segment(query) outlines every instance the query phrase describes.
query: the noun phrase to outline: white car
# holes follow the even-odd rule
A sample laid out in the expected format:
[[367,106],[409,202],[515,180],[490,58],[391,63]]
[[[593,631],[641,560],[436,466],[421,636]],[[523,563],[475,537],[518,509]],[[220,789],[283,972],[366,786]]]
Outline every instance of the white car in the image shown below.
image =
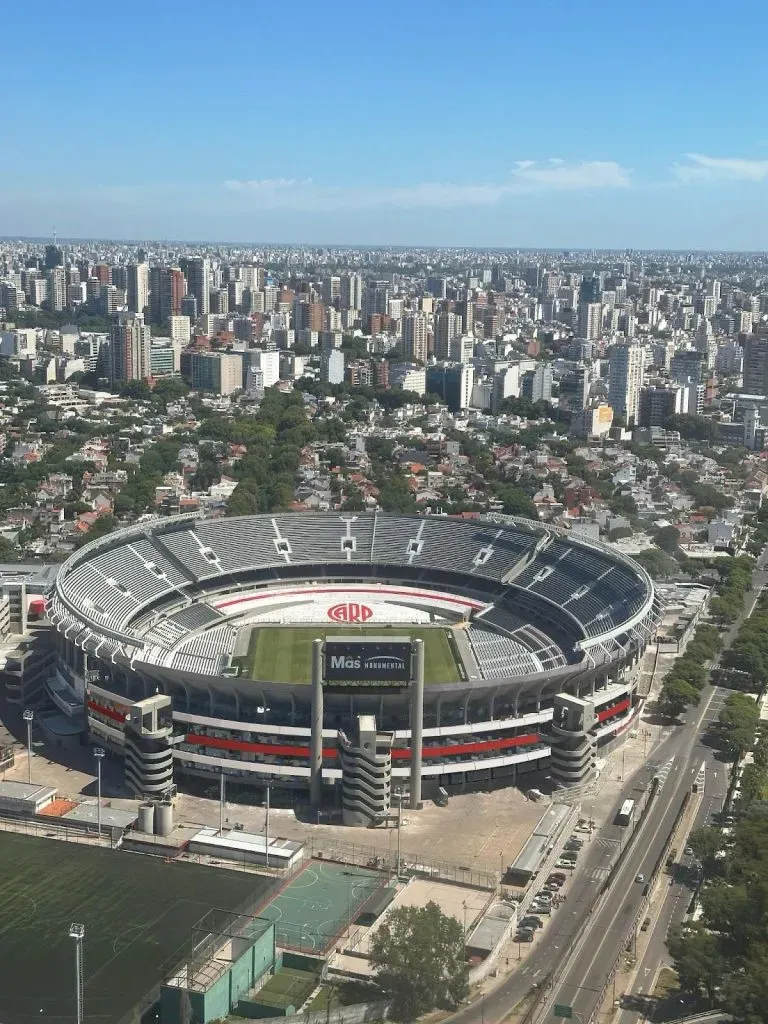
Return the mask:
[[644,883],[645,881],[645,875],[642,873],[638,873],[635,880],[638,883]]

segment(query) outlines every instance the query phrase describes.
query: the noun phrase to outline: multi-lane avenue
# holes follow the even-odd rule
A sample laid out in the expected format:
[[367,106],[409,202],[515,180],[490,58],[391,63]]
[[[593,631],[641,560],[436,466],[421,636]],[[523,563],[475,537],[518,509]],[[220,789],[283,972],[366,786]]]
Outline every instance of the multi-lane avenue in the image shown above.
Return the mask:
[[[686,795],[691,789],[701,767],[705,765],[705,789],[697,805],[695,825],[705,824],[721,806],[727,789],[727,765],[718,760],[715,749],[703,742],[727,695],[727,690],[709,685],[703,689],[700,705],[689,712],[684,723],[672,731],[653,751],[653,765],[645,766],[623,789],[615,805],[644,792],[661,765],[669,766],[664,783],[650,806],[604,894],[600,895],[627,832],[611,823],[596,831],[584,850],[581,865],[569,887],[567,902],[559,909],[547,929],[546,938],[531,950],[523,967],[483,997],[450,1016],[451,1024],[493,1024],[504,1020],[533,987],[544,993],[532,1017],[536,1024],[552,1019],[555,1003],[567,1005],[585,1022],[595,1012],[630,926],[640,910],[647,882],[636,881],[638,875],[649,877],[667,841]],[[659,910],[653,912],[650,935],[630,991],[635,995],[645,992],[665,954],[665,941],[669,927],[684,918],[690,892],[675,883],[669,886]],[[745,599],[745,616],[751,614],[763,586],[768,585],[767,552],[762,553],[753,576],[753,587]],[[638,1012],[623,1009],[619,1024],[637,1024]],[[723,636],[725,648],[734,640],[743,616]]]

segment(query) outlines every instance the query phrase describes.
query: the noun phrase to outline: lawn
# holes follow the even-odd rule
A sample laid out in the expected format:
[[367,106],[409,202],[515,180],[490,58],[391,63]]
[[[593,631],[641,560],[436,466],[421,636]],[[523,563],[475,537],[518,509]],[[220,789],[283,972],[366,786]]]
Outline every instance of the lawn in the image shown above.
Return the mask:
[[464,677],[449,629],[442,627],[422,627],[405,625],[401,627],[305,626],[294,627],[272,626],[254,627],[249,640],[248,654],[240,662],[241,671],[254,679],[288,683],[311,683],[312,639],[336,635],[383,636],[393,639],[404,637],[423,640],[425,645],[425,683],[456,682]]
[[106,1024],[116,1024],[178,964],[196,923],[214,907],[235,911],[264,893],[271,883],[253,875],[188,864],[169,864],[158,858],[0,831],[0,1005],[3,1024],[27,1024],[32,1019],[61,1022],[75,1019],[75,947],[68,930],[72,921],[84,924],[84,1018]]

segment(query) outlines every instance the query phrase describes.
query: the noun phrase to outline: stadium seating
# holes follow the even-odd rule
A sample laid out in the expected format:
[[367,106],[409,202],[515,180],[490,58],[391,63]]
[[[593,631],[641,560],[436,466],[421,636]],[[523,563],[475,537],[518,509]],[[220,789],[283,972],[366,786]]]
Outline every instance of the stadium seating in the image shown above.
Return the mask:
[[[507,670],[512,676],[561,666],[581,656],[575,645],[585,639],[618,636],[627,622],[649,609],[652,591],[643,572],[612,552],[540,524],[511,521],[461,520],[438,516],[399,516],[382,513],[330,513],[282,514],[226,519],[179,518],[141,525],[75,554],[60,572],[52,598],[52,611],[71,617],[73,634],[85,633],[90,649],[112,631],[124,650],[141,648],[174,651],[174,656],[209,658],[208,643],[229,635],[218,632],[221,615],[206,600],[207,593],[257,585],[261,580],[376,579],[393,583],[423,585],[478,597],[491,606],[478,616],[469,638],[482,672],[492,679]],[[189,631],[200,631],[200,651],[186,648]]]

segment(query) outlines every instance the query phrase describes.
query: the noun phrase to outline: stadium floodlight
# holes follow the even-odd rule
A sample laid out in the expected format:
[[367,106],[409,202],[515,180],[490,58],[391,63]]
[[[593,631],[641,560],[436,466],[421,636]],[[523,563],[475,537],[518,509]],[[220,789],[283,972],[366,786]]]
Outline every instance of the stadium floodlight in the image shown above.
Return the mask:
[[32,723],[34,719],[34,710],[30,708],[26,708],[23,712],[23,719],[26,724],[27,730],[28,775],[28,783],[32,785]]
[[85,926],[81,923],[71,923],[69,927],[69,937],[75,941],[76,992],[76,1024],[83,1024],[83,944],[85,932]]
[[101,836],[101,762],[105,755],[105,750],[100,747],[95,747],[93,753],[97,766],[97,835],[100,842]]

